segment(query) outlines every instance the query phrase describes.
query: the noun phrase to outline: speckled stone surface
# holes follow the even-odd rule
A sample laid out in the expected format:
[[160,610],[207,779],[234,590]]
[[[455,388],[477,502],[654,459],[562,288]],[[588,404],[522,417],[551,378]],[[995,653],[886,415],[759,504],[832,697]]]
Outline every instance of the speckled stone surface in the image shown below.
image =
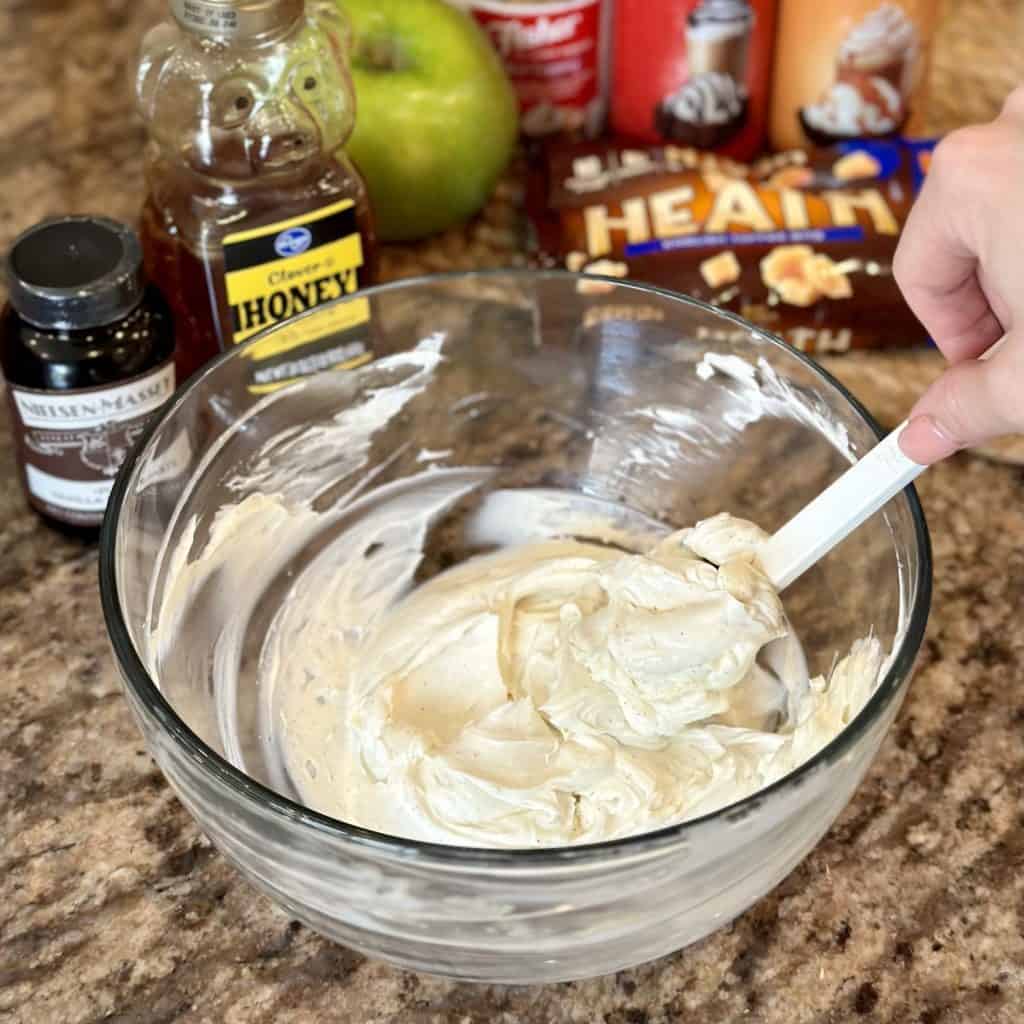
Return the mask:
[[[965,454],[926,474],[919,486],[935,545],[935,594],[931,623],[912,692],[876,764],[846,812],[816,850],[784,883],[733,924],[686,951],[633,971],[588,982],[533,988],[474,987],[401,972],[322,941],[255,893],[205,842],[156,772],[129,715],[107,646],[97,593],[95,549],[57,538],[28,512],[16,487],[10,435],[0,428],[0,992],[0,1020],[16,1022],[333,1022],[663,1024],[674,1022],[981,1024],[1024,1020],[1024,630],[1024,474],[1017,468]],[[0,245],[44,214],[83,209],[133,219],[140,197],[139,132],[126,103],[132,51],[162,5],[158,0],[8,0],[0,6],[0,110]],[[938,361],[919,353],[848,357],[830,364],[881,418],[894,423]],[[387,252],[388,273],[507,261],[494,249],[513,229],[500,203],[471,228],[422,247]],[[953,7],[935,67],[942,77],[937,127],[956,123],[957,55],[972,24],[1004,41],[1019,25],[1013,0],[977,0]],[[976,110],[978,67],[968,77]]]

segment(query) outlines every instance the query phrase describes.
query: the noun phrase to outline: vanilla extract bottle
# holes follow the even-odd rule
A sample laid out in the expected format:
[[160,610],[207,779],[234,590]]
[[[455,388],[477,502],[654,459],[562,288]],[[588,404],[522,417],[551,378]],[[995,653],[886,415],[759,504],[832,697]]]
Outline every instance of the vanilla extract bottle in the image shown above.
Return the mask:
[[[171,20],[154,28],[146,37],[137,77],[137,100],[148,127],[147,193],[140,228],[147,272],[168,298],[178,330],[178,376],[185,377],[218,353],[266,329],[364,287],[375,278],[375,241],[365,185],[342,149],[354,126],[355,102],[347,61],[347,30],[336,5],[328,0],[171,0]],[[343,363],[345,331],[358,330],[368,317],[368,306],[357,302],[339,307],[335,314],[299,322],[260,354],[255,376],[280,385],[292,371],[288,351],[300,346],[306,354],[322,335],[325,350],[316,366],[330,365],[333,350]]]
[[76,216],[51,219],[29,229],[17,238],[6,256],[4,270],[9,299],[0,317],[0,356],[21,483],[31,507],[54,528],[87,539],[96,539],[120,465],[150,419],[175,389],[174,332],[169,309],[157,290],[144,282],[140,244],[130,228],[105,218]]

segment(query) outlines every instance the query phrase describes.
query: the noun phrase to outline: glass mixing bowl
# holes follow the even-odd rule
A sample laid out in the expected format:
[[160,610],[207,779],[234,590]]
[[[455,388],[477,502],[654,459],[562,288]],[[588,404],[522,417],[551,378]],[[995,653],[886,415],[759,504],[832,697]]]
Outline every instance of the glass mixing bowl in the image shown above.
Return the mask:
[[[226,354],[191,380],[156,418],[125,464],[114,489],[101,543],[101,587],[106,620],[130,702],[156,760],[184,804],[223,854],[286,911],[328,937],[405,967],[467,979],[522,983],[570,979],[613,971],[677,950],[731,920],[780,881],[806,855],[847,803],[898,710],[923,635],[930,597],[930,545],[918,499],[909,488],[786,592],[785,602],[813,673],[823,672],[872,629],[892,655],[873,695],[844,731],[802,767],[755,795],[701,818],[617,841],[555,849],[495,850],[428,844],[372,832],[303,807],[282,761],[257,670],[266,629],[291,586],[389,502],[414,511],[359,552],[362,558],[394,558],[394,594],[479,551],[512,542],[566,534],[625,546],[725,509],[773,531],[878,439],[878,429],[856,401],[809,359],[735,317],[662,290],[553,272],[508,272],[428,277],[377,287],[310,315],[299,335],[293,322]],[[259,490],[276,490],[307,511],[301,525],[256,519],[237,536],[218,533],[215,511]],[[290,374],[339,365],[283,386]],[[430,515],[415,512],[424,494],[433,495]]]

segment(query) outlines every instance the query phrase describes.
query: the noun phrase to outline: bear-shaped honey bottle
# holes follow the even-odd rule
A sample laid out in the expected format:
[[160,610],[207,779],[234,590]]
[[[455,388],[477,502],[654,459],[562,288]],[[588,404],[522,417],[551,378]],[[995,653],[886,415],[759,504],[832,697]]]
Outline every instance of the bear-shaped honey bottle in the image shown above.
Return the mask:
[[[355,98],[347,65],[347,29],[333,0],[170,0],[173,18],[150,31],[144,41],[136,85],[137,102],[148,127],[147,194],[140,227],[147,271],[167,297],[175,317],[180,380],[218,353],[266,328],[372,283],[375,267],[372,221],[364,183],[342,149],[354,126]],[[267,381],[281,383],[288,349],[314,341],[310,333],[330,327],[330,349],[344,353],[344,329],[367,317],[365,304],[357,302],[339,308],[339,316],[307,318],[269,351],[279,373],[268,369]],[[330,365],[330,350],[321,365]]]

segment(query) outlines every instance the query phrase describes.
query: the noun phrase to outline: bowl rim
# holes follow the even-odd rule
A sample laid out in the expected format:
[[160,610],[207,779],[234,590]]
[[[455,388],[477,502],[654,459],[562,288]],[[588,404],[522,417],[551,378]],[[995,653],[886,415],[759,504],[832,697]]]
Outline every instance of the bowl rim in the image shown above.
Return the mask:
[[[101,603],[108,634],[125,685],[188,759],[244,801],[299,826],[379,855],[431,861],[449,867],[505,869],[572,866],[606,862],[609,857],[642,854],[677,842],[717,820],[734,820],[776,794],[795,789],[821,768],[843,757],[885,711],[910,673],[924,637],[932,594],[932,558],[929,532],[916,490],[912,484],[901,492],[909,507],[920,565],[909,608],[904,635],[897,651],[890,657],[887,672],[852,721],[808,760],[761,790],[705,814],[654,830],[599,842],[567,846],[530,848],[487,848],[423,841],[377,832],[310,809],[248,776],[199,738],[177,714],[146,669],[132,641],[121,610],[116,579],[117,536],[123,502],[138,463],[152,436],[208,375],[284,325],[278,324],[219,354],[188,378],[148,423],[123,462],[110,495],[100,535],[99,576]],[[880,441],[886,435],[875,419],[851,392],[822,366],[775,335],[730,312],[678,292],[645,283],[605,277],[616,286],[690,306],[735,324],[795,359],[839,392]],[[604,275],[582,275],[559,269],[492,268],[424,274],[376,284],[326,304],[330,307],[391,292],[427,287],[446,281],[488,278],[576,279]],[[323,311],[321,307],[302,314],[302,319]]]

